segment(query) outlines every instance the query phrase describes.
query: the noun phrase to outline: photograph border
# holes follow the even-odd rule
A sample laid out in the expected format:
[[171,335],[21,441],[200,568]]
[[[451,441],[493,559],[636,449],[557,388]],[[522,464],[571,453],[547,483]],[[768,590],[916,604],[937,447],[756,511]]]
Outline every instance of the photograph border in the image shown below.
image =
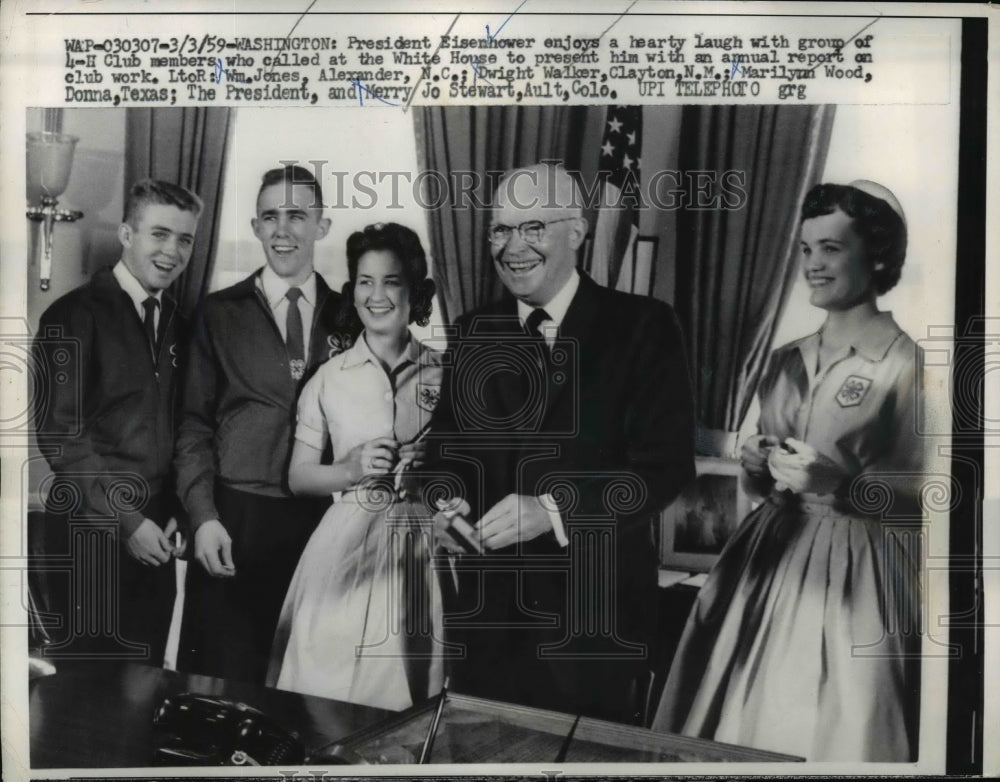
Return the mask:
[[[708,573],[722,553],[700,553],[675,551],[676,528],[680,497],[660,513],[661,545],[660,566],[666,569]],[[740,485],[741,466],[739,460],[720,457],[695,456],[696,477],[707,475],[723,476],[731,478],[735,484],[735,523],[732,529],[733,535],[752,510],[753,504]]]

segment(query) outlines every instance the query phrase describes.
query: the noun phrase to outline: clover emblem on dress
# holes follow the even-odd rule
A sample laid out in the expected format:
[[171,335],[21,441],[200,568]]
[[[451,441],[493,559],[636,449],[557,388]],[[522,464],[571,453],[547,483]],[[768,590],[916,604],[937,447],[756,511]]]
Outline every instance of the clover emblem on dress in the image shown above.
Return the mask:
[[327,345],[329,349],[328,358],[330,358],[349,349],[353,345],[354,340],[349,334],[343,333],[332,333],[327,338]]
[[434,385],[418,383],[417,388],[417,402],[420,408],[430,412],[434,411],[440,399],[441,390],[439,385]]
[[849,375],[841,386],[836,396],[836,400],[841,407],[850,407],[859,405],[862,401],[867,393],[872,383],[871,379],[862,377],[855,375]]

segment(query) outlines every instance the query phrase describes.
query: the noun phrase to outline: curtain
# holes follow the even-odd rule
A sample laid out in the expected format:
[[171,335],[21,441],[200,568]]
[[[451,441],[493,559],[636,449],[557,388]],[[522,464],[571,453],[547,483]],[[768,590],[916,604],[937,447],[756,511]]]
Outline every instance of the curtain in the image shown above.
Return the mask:
[[747,413],[767,361],[776,324],[796,275],[798,216],[803,196],[822,174],[834,112],[834,106],[713,106],[684,108],[681,133],[679,170],[689,172],[710,172],[720,179],[728,172],[743,172],[746,199],[738,208],[684,209],[678,214],[676,303],[685,334],[695,390],[699,432],[699,453],[728,456],[735,448],[735,437]]
[[232,108],[173,108],[129,109],[126,113],[125,195],[136,181],[146,178],[162,179],[182,186],[196,193],[204,202],[195,244],[188,266],[170,289],[183,312],[191,315],[207,291],[218,238],[218,225],[222,203],[221,195],[227,147],[230,139],[234,118]]
[[[447,179],[453,196],[465,189],[465,196],[428,210],[430,249],[443,321],[448,324],[464,313],[500,297],[503,289],[493,269],[485,237],[490,218],[489,209],[500,174],[506,170],[547,160],[558,160],[571,169],[578,168],[585,109],[581,107],[418,107],[413,111],[418,158],[422,176],[435,172]],[[440,199],[433,198],[427,199],[434,205]]]

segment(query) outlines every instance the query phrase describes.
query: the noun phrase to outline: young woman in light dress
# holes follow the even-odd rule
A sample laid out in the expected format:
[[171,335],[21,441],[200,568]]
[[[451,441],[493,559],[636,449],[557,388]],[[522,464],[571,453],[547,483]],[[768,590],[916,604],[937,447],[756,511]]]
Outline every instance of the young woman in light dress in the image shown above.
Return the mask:
[[918,520],[922,446],[917,433],[918,347],[875,302],[898,281],[906,252],[906,224],[900,204],[886,188],[866,180],[848,186],[818,185],[806,196],[801,215],[802,265],[812,304],[828,313],[820,331],[775,350],[760,387],[761,413],[758,431],[742,448],[743,485],[760,503],[731,538],[697,598],[672,665],[653,728],[822,760],[905,761],[916,760],[919,694],[918,548],[913,530]]
[[[347,248],[349,279],[344,292],[365,328],[352,347],[325,362],[302,391],[288,483],[297,494],[334,494],[334,501],[307,545],[289,588],[276,635],[267,683],[278,688],[388,709],[402,709],[439,691],[442,682],[441,607],[436,578],[430,571],[431,515],[406,472],[421,465],[424,449],[422,439],[441,390],[441,355],[419,343],[408,330],[410,322],[427,323],[434,291],[422,245],[413,231],[395,223],[371,225],[349,237]],[[320,463],[325,445],[332,444],[333,464]]]

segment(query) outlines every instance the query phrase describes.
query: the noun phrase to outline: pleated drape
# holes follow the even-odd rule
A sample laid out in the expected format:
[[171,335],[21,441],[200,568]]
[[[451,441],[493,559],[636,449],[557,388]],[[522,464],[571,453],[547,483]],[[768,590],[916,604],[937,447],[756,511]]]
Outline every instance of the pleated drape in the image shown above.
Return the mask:
[[819,181],[825,160],[834,111],[833,106],[687,106],[682,121],[679,166],[682,171],[708,171],[742,184],[747,198],[737,208],[685,209],[678,214],[676,307],[686,338],[696,396],[700,452],[726,456],[748,411],[770,353],[773,335],[796,273],[799,211],[806,191]]

